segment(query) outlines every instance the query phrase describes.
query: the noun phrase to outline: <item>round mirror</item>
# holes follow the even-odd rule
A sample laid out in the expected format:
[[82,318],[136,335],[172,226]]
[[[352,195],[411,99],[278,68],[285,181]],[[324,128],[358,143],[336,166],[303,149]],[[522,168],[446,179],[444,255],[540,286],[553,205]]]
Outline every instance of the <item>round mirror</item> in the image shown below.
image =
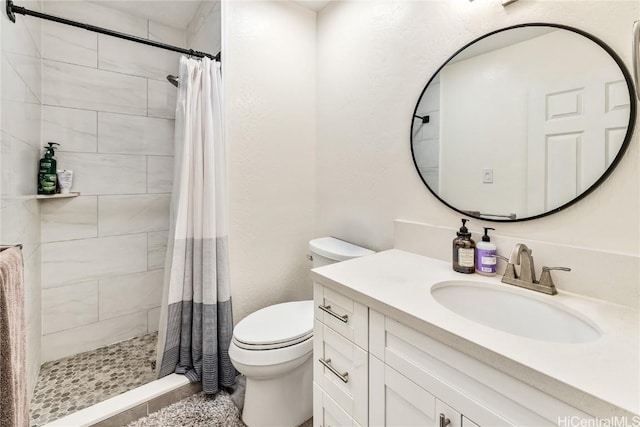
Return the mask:
[[411,146],[415,166],[428,189],[446,205],[468,216],[495,221],[529,220],[554,213],[574,203],[596,188],[612,171],[623,155],[630,141],[634,126],[636,105],[629,73],[619,57],[603,42],[580,30],[553,24],[526,24],[507,28],[487,34],[463,47],[438,69],[421,94],[412,117]]

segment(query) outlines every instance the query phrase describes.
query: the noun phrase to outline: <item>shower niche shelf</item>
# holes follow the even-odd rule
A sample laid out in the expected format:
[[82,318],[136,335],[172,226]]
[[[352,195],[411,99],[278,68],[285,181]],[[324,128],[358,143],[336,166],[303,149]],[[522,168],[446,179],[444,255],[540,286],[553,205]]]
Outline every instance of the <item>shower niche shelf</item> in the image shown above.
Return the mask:
[[36,199],[41,200],[51,199],[70,198],[81,196],[79,192],[70,192],[72,193],[65,194],[57,193],[59,194],[49,195],[38,195],[37,194]]

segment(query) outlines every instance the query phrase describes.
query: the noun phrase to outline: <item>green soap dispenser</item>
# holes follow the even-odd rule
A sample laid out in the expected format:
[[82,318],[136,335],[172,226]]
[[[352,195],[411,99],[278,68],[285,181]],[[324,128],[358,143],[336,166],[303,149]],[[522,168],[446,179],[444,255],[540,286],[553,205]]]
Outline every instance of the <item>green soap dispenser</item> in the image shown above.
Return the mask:
[[471,238],[471,234],[466,227],[467,219],[462,219],[462,226],[457,233],[457,237],[453,241],[453,270],[462,273],[470,274],[475,272],[475,255],[476,243]]
[[46,195],[53,195],[56,193],[57,183],[57,163],[54,157],[55,152],[54,151],[56,145],[58,146],[61,144],[49,142],[43,158],[39,162],[38,189],[36,193]]

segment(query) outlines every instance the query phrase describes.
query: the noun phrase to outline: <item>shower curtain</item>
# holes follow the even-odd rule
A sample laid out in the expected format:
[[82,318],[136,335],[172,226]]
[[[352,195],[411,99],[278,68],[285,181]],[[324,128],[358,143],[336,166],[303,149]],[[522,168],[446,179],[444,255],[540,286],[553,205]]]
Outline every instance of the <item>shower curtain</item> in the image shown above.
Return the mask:
[[207,58],[199,60],[181,57],[176,116],[174,178],[171,202],[170,225],[164,280],[163,298],[158,339],[158,378],[174,372],[186,375],[191,382],[202,381],[204,393],[216,393],[220,386],[234,385],[236,372],[227,354],[233,330],[228,260],[226,172],[225,148],[222,121],[220,64]]

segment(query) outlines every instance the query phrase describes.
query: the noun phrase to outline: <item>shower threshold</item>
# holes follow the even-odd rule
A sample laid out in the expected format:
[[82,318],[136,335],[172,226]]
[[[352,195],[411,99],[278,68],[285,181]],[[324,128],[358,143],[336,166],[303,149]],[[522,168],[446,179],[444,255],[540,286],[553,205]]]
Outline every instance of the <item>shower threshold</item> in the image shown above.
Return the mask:
[[136,388],[59,419],[43,426],[44,427],[104,427],[123,426],[133,421],[146,416],[163,408],[188,397],[201,391],[201,383],[190,384],[185,375],[171,374],[167,376]]

